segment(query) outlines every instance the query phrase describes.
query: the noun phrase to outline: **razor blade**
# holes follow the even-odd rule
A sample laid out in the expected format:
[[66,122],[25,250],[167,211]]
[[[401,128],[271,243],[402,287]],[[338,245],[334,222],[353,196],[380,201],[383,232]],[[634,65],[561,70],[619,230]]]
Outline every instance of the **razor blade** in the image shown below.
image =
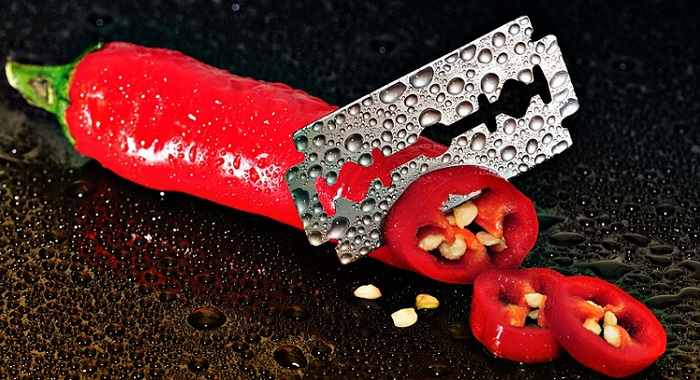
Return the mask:
[[[316,246],[328,241],[337,241],[336,251],[341,262],[346,264],[361,258],[382,245],[382,222],[393,205],[410,184],[426,173],[442,168],[464,165],[477,165],[488,168],[505,178],[510,178],[526,171],[568,148],[572,143],[569,131],[562,126],[562,120],[576,112],[579,104],[556,38],[550,35],[535,41],[531,40],[533,29],[528,17],[520,17],[408,74],[295,132],[292,138],[305,159],[286,173],[286,180],[310,243]],[[402,151],[418,142],[427,134],[447,136],[446,148],[438,154],[403,158]],[[366,181],[364,188],[349,190],[343,187],[347,175]],[[389,172],[379,173],[375,169],[388,163],[395,165]],[[466,200],[456,197],[448,200],[448,209]],[[519,88],[521,97],[506,96]]]

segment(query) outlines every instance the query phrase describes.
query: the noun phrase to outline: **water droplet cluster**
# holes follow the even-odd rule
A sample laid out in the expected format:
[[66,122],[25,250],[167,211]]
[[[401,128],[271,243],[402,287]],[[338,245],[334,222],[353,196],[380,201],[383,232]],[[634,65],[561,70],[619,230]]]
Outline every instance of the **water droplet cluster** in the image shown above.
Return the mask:
[[[446,167],[464,165],[478,165],[491,168],[507,179],[525,171],[568,148],[571,143],[569,132],[561,125],[563,119],[578,110],[578,102],[556,40],[552,35],[536,41],[531,41],[532,27],[527,17],[521,17],[495,30],[339,110],[295,134],[296,148],[305,155],[305,161],[291,169],[286,178],[311,243],[318,245],[329,240],[338,240],[337,253],[342,263],[349,263],[365,255],[381,245],[380,226],[388,210],[409,185],[426,172]],[[479,110],[478,96],[486,95],[491,104],[498,99],[505,82],[510,79],[530,84],[534,79],[533,66],[539,66],[545,74],[552,99],[547,105],[539,96],[533,97],[525,115],[518,118],[500,114],[496,118],[498,129],[492,133],[483,124],[455,137],[445,153],[436,158],[418,157],[396,168],[391,175],[392,183],[385,187],[379,180],[372,183],[362,203],[341,198],[336,200],[336,213],[330,216],[320,203],[316,189],[316,182],[320,177],[329,185],[335,183],[343,165],[351,161],[367,167],[372,164],[371,151],[378,150],[385,156],[389,156],[416,142],[424,129],[449,125]],[[365,207],[368,203],[379,207]]]

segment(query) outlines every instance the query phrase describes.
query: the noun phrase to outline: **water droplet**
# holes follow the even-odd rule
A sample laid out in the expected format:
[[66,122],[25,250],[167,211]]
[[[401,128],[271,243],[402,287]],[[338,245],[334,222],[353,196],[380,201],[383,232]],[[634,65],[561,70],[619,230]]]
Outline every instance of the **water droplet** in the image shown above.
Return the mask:
[[476,46],[474,45],[469,45],[469,46],[462,50],[460,54],[460,58],[465,61],[468,61],[474,58],[476,51]]
[[350,224],[347,218],[341,217],[336,217],[333,221],[328,233],[328,239],[338,239],[344,236],[348,229]]
[[447,87],[447,91],[451,94],[456,95],[460,93],[464,90],[465,84],[464,80],[460,78],[454,78],[448,83]]
[[565,71],[560,71],[556,73],[555,73],[549,82],[552,89],[555,89],[559,87],[565,83],[568,78],[568,73]]
[[209,368],[209,363],[205,358],[199,357],[193,357],[188,364],[188,369],[189,369],[194,372],[198,372],[205,371]]
[[325,241],[321,232],[316,231],[312,231],[307,234],[307,238],[308,238],[310,244],[314,246],[318,246],[324,243]]
[[309,206],[309,193],[301,188],[295,188],[291,193],[297,209],[298,213],[302,214],[306,212]]
[[340,150],[337,148],[332,148],[327,151],[324,158],[326,162],[331,163],[337,161],[340,156]]
[[522,69],[517,75],[517,79],[522,82],[526,84],[532,83],[533,79],[533,74],[531,70],[529,69]]
[[501,157],[504,161],[508,161],[512,160],[515,156],[517,152],[516,148],[513,146],[507,146],[501,150]]
[[419,122],[421,126],[426,127],[433,125],[437,123],[441,120],[441,113],[436,110],[431,108],[427,108],[427,109],[423,111],[419,117]]
[[303,321],[309,318],[309,314],[306,310],[299,306],[294,305],[288,307],[284,310],[282,314],[287,318],[291,320],[298,321]]
[[537,151],[538,147],[538,141],[534,139],[530,139],[527,144],[526,147],[526,152],[529,154],[533,154]]
[[501,47],[505,44],[506,40],[506,36],[501,32],[496,32],[492,37],[492,43],[494,47]]
[[65,193],[69,196],[75,198],[82,198],[87,197],[93,194],[95,191],[94,185],[89,182],[81,180],[77,180],[79,181],[75,181],[65,188]]
[[515,35],[519,33],[520,31],[520,27],[516,22],[509,27],[508,31],[511,35]]
[[579,103],[577,99],[572,98],[567,100],[565,104],[561,107],[560,111],[561,117],[565,118],[571,115],[576,112],[579,108]]
[[397,82],[381,91],[379,95],[380,100],[386,104],[390,104],[395,102],[403,93],[406,90],[407,86],[401,82]]
[[409,80],[412,85],[417,88],[421,88],[427,86],[432,80],[434,73],[433,67],[426,67],[418,72],[411,76]]
[[457,114],[461,117],[465,117],[472,113],[474,109],[474,107],[472,103],[468,101],[465,101],[461,102],[457,105],[456,110]]
[[552,153],[554,154],[558,154],[562,152],[568,148],[570,146],[569,145],[568,141],[562,141],[558,143],[553,147],[552,148]]
[[489,74],[484,75],[481,82],[481,87],[483,92],[488,93],[492,93],[496,91],[498,87],[499,83],[499,77],[495,74],[491,73],[487,73]]
[[529,128],[535,131],[536,131],[540,129],[544,126],[544,120],[541,116],[537,115],[532,117],[529,123]]
[[482,49],[479,53],[478,57],[477,58],[479,62],[486,64],[491,62],[493,58],[493,55],[490,49]]
[[509,119],[505,121],[503,128],[505,133],[509,135],[511,135],[515,132],[517,124],[516,123],[514,119]]
[[472,140],[470,146],[471,150],[476,151],[480,151],[484,148],[486,141],[486,137],[484,134],[480,133],[476,133],[472,138]]
[[366,154],[362,154],[358,159],[358,162],[361,166],[368,167],[372,165],[372,160],[373,162],[371,155],[367,153],[364,153]]
[[554,245],[561,246],[571,246],[579,244],[585,241],[585,235],[577,232],[557,232],[549,236],[549,242]]
[[514,50],[516,54],[521,55],[525,53],[527,49],[526,45],[522,42],[518,42],[514,47]]
[[404,104],[408,107],[411,107],[416,105],[418,101],[418,97],[414,94],[410,94],[412,95],[408,95],[404,100]]
[[357,152],[362,149],[363,141],[363,137],[359,134],[351,134],[351,135],[347,137],[345,141],[345,145],[346,149],[350,152]]
[[189,325],[198,330],[209,330],[219,328],[226,322],[226,318],[224,314],[213,308],[205,307],[193,311],[186,319]]
[[277,348],[273,353],[273,357],[276,362],[280,365],[285,368],[292,369],[302,368],[306,367],[308,363],[306,358],[300,348],[290,345],[284,345]]

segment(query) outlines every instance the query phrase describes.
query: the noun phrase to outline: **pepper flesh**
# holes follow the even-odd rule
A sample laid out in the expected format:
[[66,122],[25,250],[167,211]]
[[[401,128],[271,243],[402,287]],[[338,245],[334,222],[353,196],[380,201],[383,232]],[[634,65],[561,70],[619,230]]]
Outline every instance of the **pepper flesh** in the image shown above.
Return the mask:
[[[56,114],[77,151],[95,160],[124,178],[153,189],[185,192],[237,209],[262,215],[301,228],[301,222],[284,180],[286,170],[302,161],[304,156],[296,151],[291,134],[337,108],[319,99],[280,83],[268,83],[238,76],[209,66],[176,51],[144,47],[122,42],[113,42],[89,52],[70,65],[45,68],[9,62],[6,71],[11,84],[30,98],[31,102]],[[36,97],[37,83],[52,85],[45,97]]]
[[[530,268],[528,269],[501,269],[484,272],[475,280],[470,315],[470,326],[475,338],[484,345],[487,349],[498,357],[519,362],[532,363],[551,361],[559,357],[564,350],[548,327],[548,321],[542,308],[548,301],[551,287],[564,276],[559,273],[546,268]],[[526,325],[527,317],[536,315],[536,323]],[[534,308],[537,312],[530,314]]]
[[[374,251],[370,256],[395,266],[414,271],[443,282],[468,284],[473,282],[479,274],[489,269],[504,268],[517,268],[537,240],[537,216],[532,202],[505,179],[484,168],[472,166],[460,166],[441,169],[425,174],[409,186],[390,210],[384,222],[383,230],[386,246]],[[467,242],[467,252],[457,259],[449,260],[439,257],[421,248],[418,235],[422,229],[429,228],[440,231],[448,242],[454,241],[456,235],[461,235],[466,241],[472,241],[472,231],[453,227],[441,208],[450,195],[469,195],[481,190],[481,195],[472,200],[479,210],[474,222],[494,236],[502,237],[508,247],[500,250],[489,250],[479,241],[471,245]]]
[[[558,281],[552,288],[544,308],[550,329],[567,351],[582,364],[603,374],[612,377],[626,377],[639,372],[650,365],[665,352],[667,339],[663,326],[648,308],[618,287],[601,279],[584,276],[573,276]],[[603,338],[591,328],[591,321],[597,322],[604,319],[606,326],[620,334],[617,344]]]

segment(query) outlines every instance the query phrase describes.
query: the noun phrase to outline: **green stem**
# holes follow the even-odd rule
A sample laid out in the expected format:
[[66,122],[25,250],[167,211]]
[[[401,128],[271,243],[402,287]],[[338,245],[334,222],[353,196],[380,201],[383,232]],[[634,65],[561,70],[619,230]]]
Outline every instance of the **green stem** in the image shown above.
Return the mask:
[[100,44],[87,51],[70,64],[55,66],[44,66],[21,64],[8,58],[5,68],[6,77],[10,85],[17,90],[26,100],[30,104],[54,114],[58,119],[65,136],[74,144],[75,142],[68,129],[65,117],[66,110],[70,104],[69,93],[72,74],[75,67],[85,55],[99,48]]

